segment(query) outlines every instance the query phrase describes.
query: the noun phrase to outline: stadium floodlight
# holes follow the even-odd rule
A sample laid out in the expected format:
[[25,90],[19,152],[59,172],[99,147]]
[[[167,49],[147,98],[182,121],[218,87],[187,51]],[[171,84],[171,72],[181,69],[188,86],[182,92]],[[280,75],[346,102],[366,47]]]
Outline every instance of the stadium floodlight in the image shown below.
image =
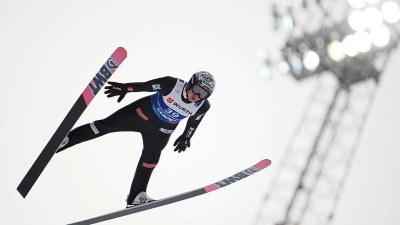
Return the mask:
[[294,26],[293,18],[289,15],[286,15],[282,17],[282,19],[283,27],[286,29],[284,30],[291,31],[292,31]]
[[339,62],[345,59],[346,56],[342,42],[338,41],[339,40],[335,40],[331,42],[330,42],[327,47],[327,53],[328,55],[333,61],[338,62]]
[[[381,57],[380,52],[384,52],[395,47],[400,37],[400,33],[396,30],[400,24],[393,22],[400,21],[400,0],[342,0],[342,5],[346,10],[341,9],[331,15],[324,15],[331,19],[317,26],[311,25],[315,19],[296,12],[306,10],[313,6],[318,8],[322,7],[328,11],[336,4],[328,5],[321,5],[319,1],[289,0],[272,0],[277,2],[283,3],[284,7],[277,7],[277,4],[272,4],[272,12],[274,20],[280,24],[279,30],[287,37],[281,39],[281,52],[283,57],[279,60],[273,60],[267,52],[259,51],[258,56],[265,61],[272,71],[282,74],[291,74],[298,80],[326,71],[331,71],[342,79],[344,74],[354,73],[361,78],[362,69],[367,70],[365,66],[358,68],[361,64],[370,62],[371,58],[375,59]],[[376,66],[380,63],[376,61]]]
[[365,31],[359,31],[355,33],[354,36],[356,40],[356,44],[357,48],[358,51],[363,53],[368,52],[371,48],[372,42],[371,44],[371,39],[370,34]]
[[351,57],[354,57],[358,55],[359,53],[356,46],[356,37],[355,39],[354,35],[350,34],[350,35],[345,36],[342,41],[343,46],[345,54]]
[[364,11],[359,10],[355,10],[349,15],[348,20],[348,22],[351,28],[356,31],[362,31],[366,29],[367,25],[366,21],[366,17]]
[[367,27],[371,28],[371,29],[375,27],[383,25],[382,24],[382,18],[381,11],[378,9],[374,7],[370,7],[365,10],[364,9],[364,14],[366,21],[366,23]]
[[285,61],[281,61],[281,63],[280,61],[278,65],[278,69],[281,73],[285,74],[289,73],[290,69],[290,68],[289,64]]
[[398,4],[394,3],[396,2],[389,1],[382,4],[381,8],[381,12],[384,20],[388,22],[389,23],[396,23],[400,18],[400,10]]
[[303,55],[303,61],[304,67],[308,70],[312,72],[316,70],[319,65],[320,61],[320,59],[318,55],[315,51],[307,50]]
[[390,33],[387,27],[383,26],[379,26],[372,29],[370,33],[371,37],[372,43],[379,47],[381,47],[385,46],[389,43],[390,39]]

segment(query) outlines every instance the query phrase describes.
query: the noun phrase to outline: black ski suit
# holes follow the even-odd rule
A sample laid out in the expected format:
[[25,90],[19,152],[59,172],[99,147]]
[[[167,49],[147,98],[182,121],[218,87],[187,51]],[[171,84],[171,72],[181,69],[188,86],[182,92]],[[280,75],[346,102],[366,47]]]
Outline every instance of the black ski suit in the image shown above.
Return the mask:
[[[105,119],[99,120],[83,125],[72,130],[68,135],[69,140],[68,144],[58,150],[57,153],[82,142],[90,140],[112,132],[129,131],[140,132],[143,140],[143,150],[136,169],[127,201],[127,204],[131,204],[137,194],[142,191],[146,191],[152,172],[159,161],[161,152],[166,146],[172,133],[180,122],[178,121],[168,121],[168,115],[164,115],[165,111],[160,110],[157,105],[164,104],[162,98],[169,95],[173,92],[177,95],[179,91],[180,99],[184,104],[176,104],[170,96],[165,103],[173,103],[182,110],[190,111],[184,107],[191,108],[194,104],[198,106],[197,111],[189,116],[184,133],[181,135],[186,139],[190,140],[199,124],[210,107],[209,100],[204,100],[199,102],[193,103],[187,100],[185,89],[186,82],[180,79],[171,77],[164,77],[144,82],[139,82],[126,84],[136,92],[152,92],[156,91],[157,93],[142,98],[120,109]],[[167,107],[169,112],[170,108],[164,105],[159,107]],[[182,86],[181,90],[177,90]]]

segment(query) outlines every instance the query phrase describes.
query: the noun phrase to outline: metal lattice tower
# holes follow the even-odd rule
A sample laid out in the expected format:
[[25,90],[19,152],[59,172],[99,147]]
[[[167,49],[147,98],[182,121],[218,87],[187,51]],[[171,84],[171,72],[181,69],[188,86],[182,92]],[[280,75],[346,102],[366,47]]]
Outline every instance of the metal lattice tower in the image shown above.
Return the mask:
[[[320,65],[314,72],[304,71],[297,73],[291,67],[291,73],[299,80],[312,75],[317,75],[318,79],[315,90],[302,117],[299,125],[282,159],[270,189],[262,200],[253,225],[324,225],[332,222],[348,174],[371,107],[380,77],[385,68],[391,52],[397,45],[400,36],[398,27],[392,26],[391,31],[391,41],[386,47],[373,49],[366,54],[339,62],[334,62],[325,55],[326,43],[313,48],[321,57]],[[334,12],[332,5],[324,5],[322,1],[307,1],[308,7],[301,6],[300,10],[294,10],[292,4],[286,11],[295,19],[294,11],[298,12],[303,21],[293,32],[287,35],[287,42],[282,51],[285,60],[290,63],[290,54],[298,54],[293,48],[300,52],[302,43],[312,43],[319,38],[326,42],[334,32],[348,32],[344,18],[330,17],[328,12]],[[348,12],[347,1],[330,1],[339,6],[343,12]],[[276,5],[273,9],[275,16],[279,15]],[[310,17],[313,22],[309,22]]]

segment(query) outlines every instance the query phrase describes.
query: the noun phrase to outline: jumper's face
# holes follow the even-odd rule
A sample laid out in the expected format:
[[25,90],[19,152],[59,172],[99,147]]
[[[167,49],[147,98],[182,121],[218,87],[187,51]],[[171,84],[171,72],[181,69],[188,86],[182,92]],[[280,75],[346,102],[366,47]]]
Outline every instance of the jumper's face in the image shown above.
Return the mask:
[[196,94],[193,93],[192,89],[188,89],[187,94],[188,92],[188,98],[190,102],[195,102],[200,100],[200,97]]

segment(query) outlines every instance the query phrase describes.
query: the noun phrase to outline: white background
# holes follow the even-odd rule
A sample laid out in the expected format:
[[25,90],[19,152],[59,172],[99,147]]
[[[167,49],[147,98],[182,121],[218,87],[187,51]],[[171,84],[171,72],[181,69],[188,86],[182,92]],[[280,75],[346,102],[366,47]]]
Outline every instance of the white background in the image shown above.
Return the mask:
[[[274,173],[275,167],[296,127],[315,82],[314,77],[298,83],[290,75],[278,75],[268,82],[259,75],[261,64],[257,57],[257,50],[262,47],[276,48],[279,38],[271,29],[271,15],[266,1],[210,0],[194,1],[172,0],[125,1],[81,0],[59,1],[0,0],[0,59],[2,70],[0,74],[0,208],[0,224],[66,224],[124,208],[125,201],[142,147],[140,133],[111,134],[73,147],[53,158],[25,200],[15,189],[80,94],[104,62],[117,47],[124,46],[129,56],[110,80],[118,82],[139,82],[163,76],[174,76],[187,80],[195,71],[206,70],[214,74],[217,80],[217,89],[210,99],[212,107],[192,139],[192,147],[182,154],[174,153],[172,143],[183,131],[186,122],[181,123],[162,154],[161,160],[153,174],[148,190],[149,196],[159,199],[208,185],[248,167],[265,158],[271,159],[273,163],[269,168],[224,189],[174,204],[107,222],[102,224],[168,224],[219,225],[226,224],[241,225],[250,224]],[[395,50],[382,80],[333,224],[394,225],[400,224],[400,183],[399,179],[400,139],[399,76],[397,62],[400,58]],[[78,121],[76,126],[104,118],[121,107],[150,93],[131,93],[120,103],[106,97],[102,89]]]

